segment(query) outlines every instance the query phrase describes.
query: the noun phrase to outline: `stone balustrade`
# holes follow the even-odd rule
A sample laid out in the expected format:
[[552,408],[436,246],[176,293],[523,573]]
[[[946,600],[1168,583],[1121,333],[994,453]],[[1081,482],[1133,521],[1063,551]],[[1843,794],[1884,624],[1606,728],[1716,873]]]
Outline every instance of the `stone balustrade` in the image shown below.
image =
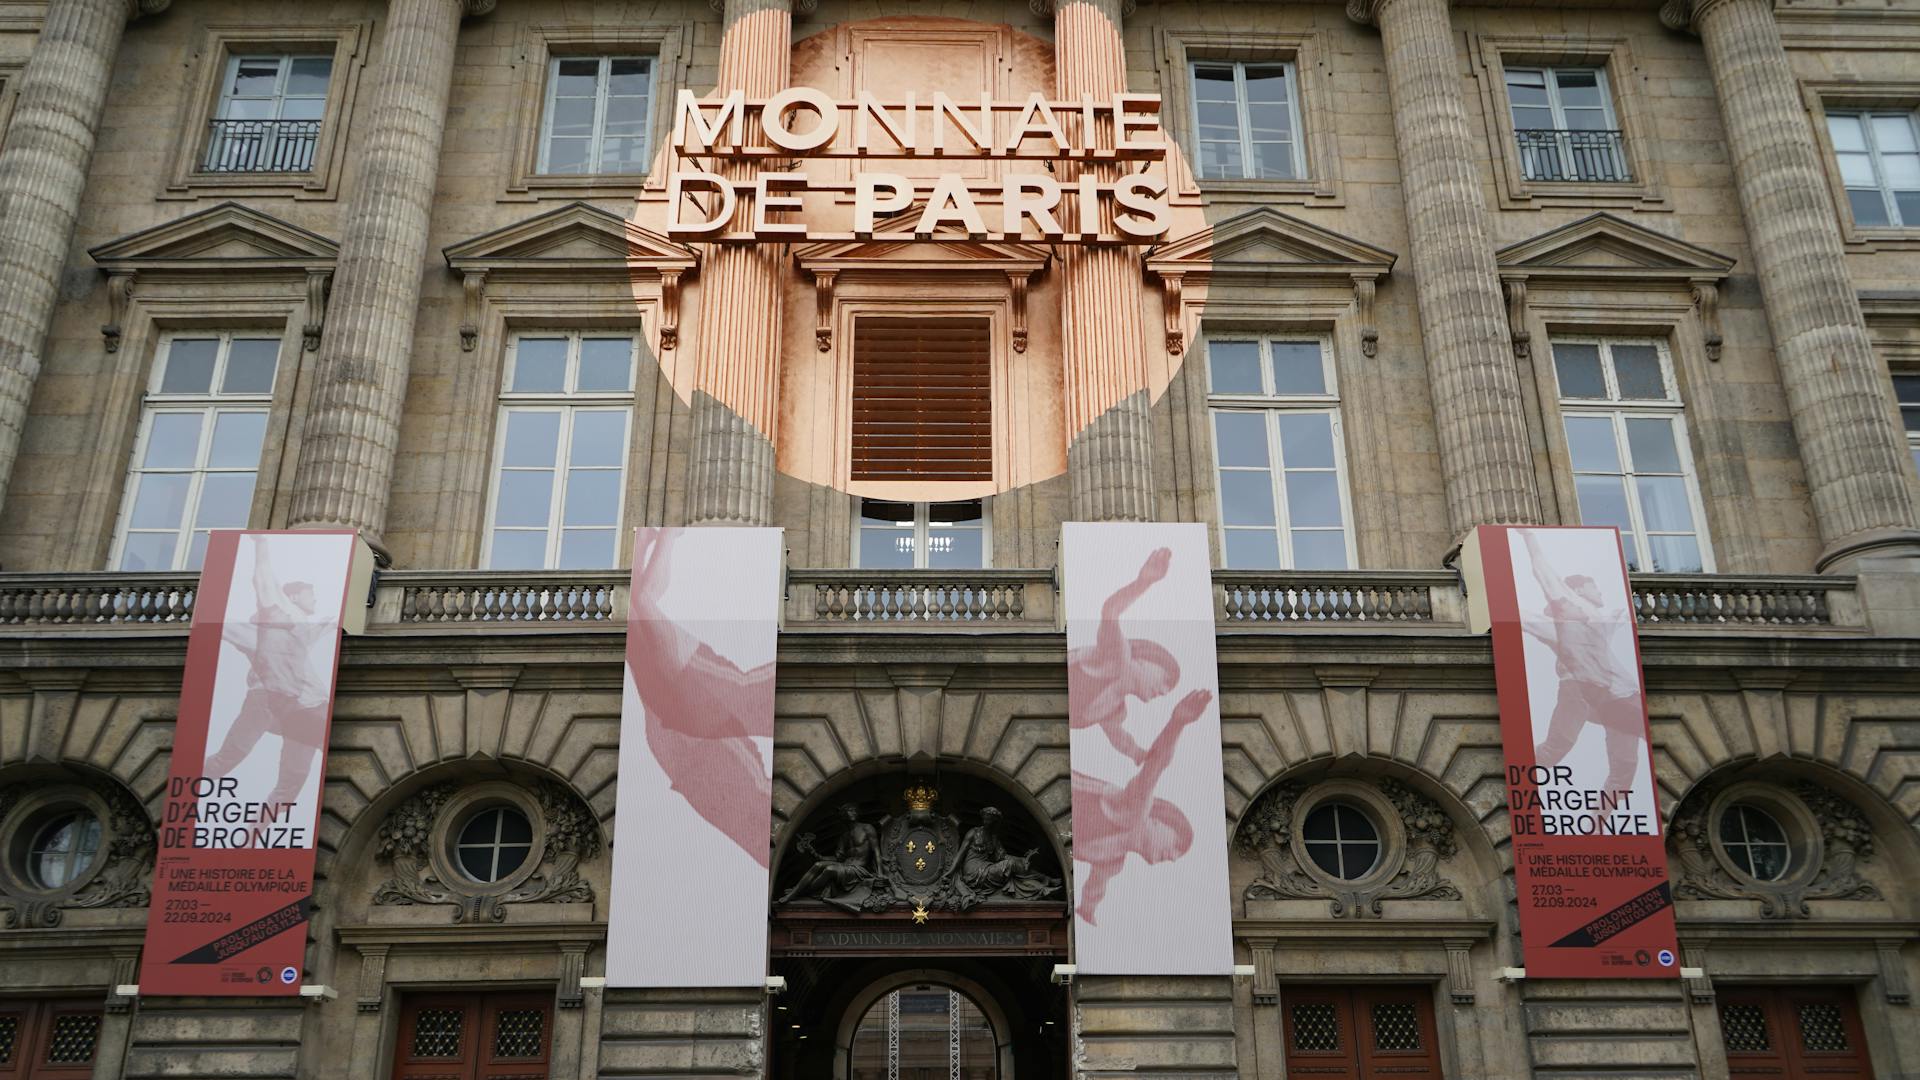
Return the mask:
[[[913,627],[1052,630],[1060,627],[1057,586],[1050,570],[884,571],[849,569],[795,569],[789,571],[784,624],[793,630],[893,630]],[[368,628],[375,634],[429,633],[452,628],[620,632],[626,619],[628,582],[626,571],[409,571],[385,571],[375,580]],[[1464,633],[1466,604],[1458,579],[1450,573],[1426,571],[1222,571],[1214,572],[1215,616],[1223,631],[1294,633],[1364,630]],[[1646,575],[1633,579],[1634,608],[1643,632],[1751,631],[1864,632],[1867,624],[1853,578],[1832,576]],[[197,586],[196,574],[0,573],[0,636],[16,629],[55,633],[90,630],[183,633],[190,622]]]

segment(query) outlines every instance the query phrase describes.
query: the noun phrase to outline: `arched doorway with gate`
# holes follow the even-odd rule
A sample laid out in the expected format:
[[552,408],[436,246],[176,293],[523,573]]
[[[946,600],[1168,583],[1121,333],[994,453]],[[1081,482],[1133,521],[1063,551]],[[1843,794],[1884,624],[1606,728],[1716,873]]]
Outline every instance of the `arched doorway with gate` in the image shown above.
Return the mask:
[[773,999],[769,1037],[773,1078],[788,1080],[1065,1080],[1069,1043],[1066,990],[1051,981],[1052,967],[1067,958],[1066,893],[1059,842],[1013,793],[982,776],[948,773],[936,778],[897,774],[868,777],[832,794],[791,826],[775,869],[771,915],[772,971],[786,980],[786,990]]

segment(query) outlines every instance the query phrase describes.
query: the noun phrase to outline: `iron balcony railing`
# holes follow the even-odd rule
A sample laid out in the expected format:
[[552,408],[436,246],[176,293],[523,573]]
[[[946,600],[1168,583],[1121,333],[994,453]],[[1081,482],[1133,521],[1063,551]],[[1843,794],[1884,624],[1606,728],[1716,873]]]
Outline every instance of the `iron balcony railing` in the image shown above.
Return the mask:
[[1580,130],[1518,129],[1516,133],[1523,170],[1527,179],[1537,181],[1608,182],[1626,182],[1632,179],[1626,160],[1622,132],[1618,130]]
[[202,167],[208,173],[296,173],[311,171],[322,120],[241,120],[215,119],[210,122],[210,139]]

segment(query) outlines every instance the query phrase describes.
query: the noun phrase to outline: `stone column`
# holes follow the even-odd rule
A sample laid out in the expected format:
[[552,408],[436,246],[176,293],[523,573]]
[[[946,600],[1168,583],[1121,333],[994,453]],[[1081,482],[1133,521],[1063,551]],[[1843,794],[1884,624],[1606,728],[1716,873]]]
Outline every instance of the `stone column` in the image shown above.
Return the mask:
[[[1063,388],[1073,520],[1085,521],[1144,521],[1153,519],[1152,446],[1144,327],[1140,300],[1144,276],[1138,253],[1128,246],[1066,246],[1061,249]],[[1075,102],[1084,93],[1104,102],[1127,89],[1122,30],[1125,0],[1031,0],[1036,13],[1052,9],[1055,21],[1056,97]],[[1109,180],[1119,178],[1116,166],[1091,166]],[[1113,232],[1109,207],[1103,214],[1102,232]],[[1076,175],[1071,166],[1063,166],[1063,187]]]
[[1824,548],[1816,568],[1829,571],[1848,569],[1860,555],[1920,555],[1920,525],[1907,486],[1906,448],[1891,419],[1885,371],[1873,351],[1846,259],[1817,145],[1768,0],[1669,0],[1660,14],[1670,27],[1695,29],[1701,37],[1721,109],[1738,192],[1766,312]]
[[459,24],[463,15],[490,12],[495,0],[389,0],[370,99],[357,120],[367,131],[345,210],[346,225],[329,305],[328,326],[315,362],[316,385],[294,476],[289,525],[297,528],[340,527],[357,529],[377,547],[385,524],[418,308]]
[[[781,245],[747,242],[721,242],[708,245],[700,266],[701,294],[698,322],[696,382],[692,398],[694,442],[690,465],[689,516],[693,524],[766,525],[771,519],[781,346],[782,274]],[[749,100],[767,98],[790,84],[792,0],[713,0],[724,19],[716,94],[742,89]],[[753,166],[740,162],[722,162],[717,171],[730,178],[751,177]],[[816,0],[800,0],[801,11],[811,11]]]
[[1541,513],[1519,375],[1513,360],[1494,253],[1484,219],[1484,191],[1476,159],[1478,140],[1468,120],[1446,0],[1350,0],[1347,13],[1357,21],[1377,23],[1382,35],[1414,278],[1452,534],[1457,539],[1480,524],[1538,523]]
[[0,158],[0,508],[4,502],[67,259],[114,62],[127,21],[135,16],[164,11],[170,0],[50,0],[40,34],[18,81],[18,99]]

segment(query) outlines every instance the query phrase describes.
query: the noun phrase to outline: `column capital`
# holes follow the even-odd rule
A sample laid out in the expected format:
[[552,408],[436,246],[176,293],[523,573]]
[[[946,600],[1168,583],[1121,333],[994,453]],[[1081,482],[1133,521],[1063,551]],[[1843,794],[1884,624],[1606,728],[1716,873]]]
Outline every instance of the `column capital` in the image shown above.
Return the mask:
[[[817,10],[818,0],[790,0],[788,5],[791,13],[806,15],[812,14]],[[708,0],[708,6],[716,13],[724,13],[728,0]],[[769,4],[763,6],[776,6]]]
[[[1029,0],[1029,10],[1038,17],[1050,17],[1056,14],[1059,5],[1053,0]],[[1132,16],[1137,8],[1136,0],[1121,0],[1121,14],[1123,18]]]
[[1379,13],[1386,0],[1348,0],[1346,7],[1346,14],[1353,21],[1361,25],[1376,25]]
[[128,0],[128,17],[130,21],[145,15],[156,15],[168,10],[172,0]]
[[483,16],[490,13],[495,9],[497,0],[462,0],[462,17],[474,17]]
[[1664,0],[1659,13],[1660,21],[1667,27],[1677,31],[1698,33],[1701,21],[1708,12],[1730,0]]

